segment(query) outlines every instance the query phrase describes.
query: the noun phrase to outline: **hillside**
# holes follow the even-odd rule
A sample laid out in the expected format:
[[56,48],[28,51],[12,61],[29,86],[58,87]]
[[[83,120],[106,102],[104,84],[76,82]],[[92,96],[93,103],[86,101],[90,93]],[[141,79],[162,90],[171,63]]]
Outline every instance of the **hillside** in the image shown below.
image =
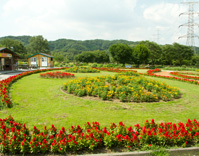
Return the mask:
[[[100,40],[102,39],[91,40],[79,41],[81,40],[64,39],[60,39],[53,41],[49,41],[49,45],[50,51],[59,52],[79,53],[83,51],[103,50],[107,50],[111,44],[122,43],[130,45],[135,45],[139,43],[137,42],[130,41],[124,40],[111,40],[113,41],[107,40]],[[28,45],[28,42],[31,37],[32,36],[7,36],[3,37],[0,37],[0,41],[6,38],[12,39],[14,40],[18,40],[24,43],[25,47],[26,46]]]
[[4,37],[0,37],[0,41],[6,38],[8,38],[14,40],[18,40],[22,42],[23,44],[24,42],[24,46],[28,45],[29,39],[32,37],[30,36],[6,36]]

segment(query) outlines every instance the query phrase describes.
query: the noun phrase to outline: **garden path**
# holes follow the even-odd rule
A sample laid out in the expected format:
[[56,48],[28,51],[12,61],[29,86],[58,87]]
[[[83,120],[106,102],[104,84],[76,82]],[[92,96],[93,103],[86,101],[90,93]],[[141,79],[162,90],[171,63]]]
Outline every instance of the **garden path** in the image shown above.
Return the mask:
[[162,72],[154,73],[155,75],[166,76],[173,76],[169,73],[173,71],[160,71]]
[[10,77],[11,76],[12,76],[22,73],[20,72],[13,72],[11,73],[4,73],[0,74],[0,81]]

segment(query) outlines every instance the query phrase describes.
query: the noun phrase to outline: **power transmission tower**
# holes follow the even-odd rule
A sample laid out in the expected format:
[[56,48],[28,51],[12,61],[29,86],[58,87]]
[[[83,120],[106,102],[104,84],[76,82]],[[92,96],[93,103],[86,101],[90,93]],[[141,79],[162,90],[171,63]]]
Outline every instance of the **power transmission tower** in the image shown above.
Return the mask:
[[160,36],[159,29],[157,31],[157,44],[159,44],[160,40]]
[[152,41],[157,43],[158,45],[160,41],[160,36],[159,29],[157,29],[157,33],[152,35]]
[[194,6],[195,4],[199,4],[199,2],[182,2],[182,4],[184,4],[189,5],[189,9],[188,12],[182,13],[178,16],[184,15],[188,15],[188,23],[186,23],[182,25],[178,26],[180,27],[183,26],[187,26],[187,35],[181,36],[178,38],[187,38],[186,45],[192,47],[192,48],[194,51],[195,54],[196,52],[195,46],[195,42],[194,38],[199,36],[197,35],[195,35],[194,32],[194,26],[199,26],[199,24],[195,23],[194,20],[194,16],[195,14],[199,14],[198,12],[194,12]]

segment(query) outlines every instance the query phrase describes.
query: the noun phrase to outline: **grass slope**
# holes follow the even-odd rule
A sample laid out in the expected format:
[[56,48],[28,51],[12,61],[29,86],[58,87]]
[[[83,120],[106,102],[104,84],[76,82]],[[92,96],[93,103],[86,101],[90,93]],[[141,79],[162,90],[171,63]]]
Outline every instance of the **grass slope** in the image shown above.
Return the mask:
[[[177,81],[151,77],[148,78],[160,80],[165,82],[172,86],[180,88],[183,94],[182,98],[177,100],[168,102],[150,103],[116,103],[111,101],[93,100],[86,99],[63,93],[60,89],[64,82],[68,81],[68,79],[48,79],[40,78],[38,73],[21,79],[12,85],[11,91],[12,99],[16,105],[10,109],[5,109],[0,111],[0,118],[4,118],[11,114],[17,121],[25,123],[31,127],[36,126],[39,128],[43,128],[46,124],[49,128],[53,123],[57,128],[68,127],[72,125],[82,125],[86,122],[98,121],[103,126],[109,126],[113,122],[117,123],[123,121],[127,125],[132,125],[139,123],[143,123],[147,120],[155,119],[155,121],[159,123],[164,121],[167,122],[185,122],[188,118],[193,119],[199,119],[199,87],[196,85]],[[112,75],[115,73],[105,72],[100,73],[84,74],[75,74],[76,77],[94,76],[107,75],[107,74]]]

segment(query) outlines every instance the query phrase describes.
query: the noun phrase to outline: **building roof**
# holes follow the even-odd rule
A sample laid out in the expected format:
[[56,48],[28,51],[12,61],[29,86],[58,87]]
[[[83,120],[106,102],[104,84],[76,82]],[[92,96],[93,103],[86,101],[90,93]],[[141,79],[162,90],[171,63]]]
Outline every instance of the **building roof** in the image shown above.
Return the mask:
[[5,47],[1,47],[0,50],[0,52],[8,52],[15,56],[16,57],[18,57],[19,59],[19,55],[18,55],[9,49]]
[[36,55],[42,55],[48,57],[53,58],[53,56],[43,53],[36,53],[32,55],[27,57],[28,58],[32,57]]
[[8,48],[2,47],[1,47],[0,50],[1,51]]

